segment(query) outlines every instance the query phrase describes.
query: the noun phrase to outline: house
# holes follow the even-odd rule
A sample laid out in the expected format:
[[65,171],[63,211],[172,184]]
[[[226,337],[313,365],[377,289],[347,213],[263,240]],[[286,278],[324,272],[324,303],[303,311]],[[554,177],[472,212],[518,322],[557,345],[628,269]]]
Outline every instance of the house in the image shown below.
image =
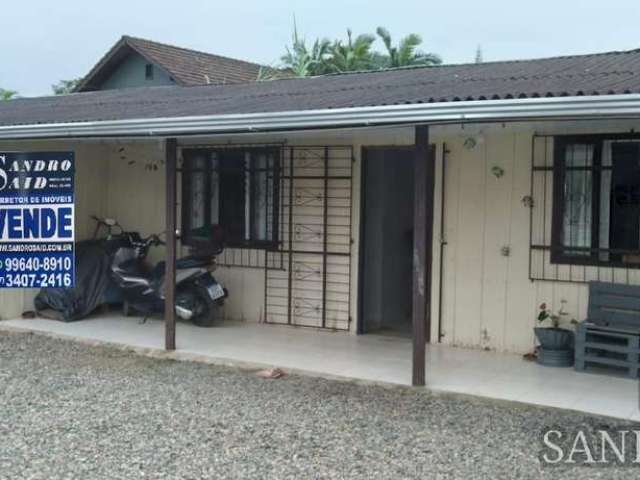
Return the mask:
[[[173,275],[173,259],[207,238],[206,231],[219,224],[230,234],[216,274],[231,292],[224,313],[226,319],[336,331],[336,345],[348,334],[366,336],[370,332],[398,332],[412,337],[405,351],[412,354],[412,383],[425,383],[425,343],[525,354],[534,346],[533,328],[539,304],[562,305],[572,318],[586,318],[589,280],[638,284],[640,181],[640,50],[541,59],[399,69],[253,83],[97,91],[62,97],[26,98],[0,103],[0,151],[74,150],[77,158],[76,219],[79,238],[92,234],[91,214],[117,218],[123,225],[149,233],[167,231],[167,275]],[[33,291],[1,290],[0,315],[13,318],[32,305]],[[167,349],[176,348],[175,315],[166,310]],[[282,343],[278,351],[290,349],[305,358],[294,343]],[[156,172],[143,168],[149,161],[161,166]]]
[[261,68],[258,64],[193,50],[124,35],[99,61],[82,80],[75,91],[82,92],[148,86],[165,86],[169,85],[192,86],[215,84],[229,84],[253,82],[257,79]]

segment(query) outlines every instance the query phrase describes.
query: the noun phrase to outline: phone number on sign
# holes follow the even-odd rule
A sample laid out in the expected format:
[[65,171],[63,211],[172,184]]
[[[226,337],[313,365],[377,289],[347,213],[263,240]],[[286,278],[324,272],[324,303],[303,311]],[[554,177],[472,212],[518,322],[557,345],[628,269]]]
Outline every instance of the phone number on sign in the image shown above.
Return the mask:
[[8,258],[3,261],[2,264],[6,272],[11,272],[30,273],[35,272],[37,273],[42,271],[47,272],[51,272],[63,270],[67,271],[72,269],[72,259],[69,257],[32,257],[30,258]]
[[18,273],[14,274],[6,274],[0,278],[0,287],[15,288],[38,288],[61,287],[59,286],[68,287],[72,286],[72,278],[70,273]]

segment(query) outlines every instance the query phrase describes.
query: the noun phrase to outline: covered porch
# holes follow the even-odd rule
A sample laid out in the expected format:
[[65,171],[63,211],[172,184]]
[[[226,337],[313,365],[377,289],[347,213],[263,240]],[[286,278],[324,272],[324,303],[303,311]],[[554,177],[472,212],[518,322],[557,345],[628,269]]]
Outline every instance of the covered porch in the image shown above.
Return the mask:
[[[234,322],[226,322],[213,329],[205,330],[179,321],[177,327],[176,352],[165,352],[164,347],[164,323],[156,318],[141,323],[142,318],[126,317],[113,313],[97,315],[80,322],[65,323],[44,319],[19,319],[0,322],[0,329],[21,329],[96,344],[109,344],[150,354],[188,361],[200,361],[251,369],[278,367],[289,373],[299,373],[337,379],[347,379],[386,384],[411,385],[411,340],[400,336],[368,335],[356,336],[343,332],[314,331],[283,326]],[[430,343],[426,349],[425,368],[429,391],[465,394],[500,400],[515,401],[640,421],[640,411],[638,407],[638,385],[636,380],[592,374],[579,373],[571,369],[546,368],[524,360],[520,355],[459,348]]]
[[[93,229],[88,214],[111,217],[146,234],[166,231],[169,246],[149,261],[166,260],[166,279],[175,276],[175,260],[187,252],[183,240],[186,197],[184,176],[186,152],[278,146],[282,154],[278,198],[280,242],[279,249],[229,248],[219,257],[215,274],[231,292],[220,323],[208,331],[177,320],[172,308],[166,309],[164,321],[101,314],[71,324],[42,319],[16,319],[20,311],[32,309],[32,292],[25,291],[9,321],[0,322],[0,327],[25,329],[84,341],[113,344],[168,358],[213,362],[251,368],[278,367],[292,372],[397,385],[427,385],[430,391],[450,392],[561,408],[640,421],[637,380],[544,367],[522,360],[522,354],[534,349],[533,332],[538,305],[547,301],[557,305],[566,298],[566,308],[576,320],[587,318],[587,282],[609,270],[552,265],[549,257],[551,180],[548,165],[552,135],[579,134],[601,131],[629,132],[638,122],[593,120],[586,122],[523,122],[435,126],[413,125],[240,136],[236,135],[143,139],[109,139],[17,141],[11,147],[24,150],[73,148],[78,154],[79,215],[75,218],[80,236],[89,239]],[[410,310],[408,328],[385,335],[362,328],[367,316],[363,304],[367,276],[363,242],[368,236],[361,217],[366,215],[367,167],[381,149],[386,149],[391,167],[404,160],[414,165],[412,230],[413,264],[405,276]],[[616,269],[608,281],[637,284],[640,279],[631,268]],[[380,256],[374,255],[369,265],[380,264]],[[398,311],[384,314],[394,319]],[[391,293],[381,290],[386,301]]]
[[[591,212],[608,209],[597,192],[613,190],[614,183],[596,185],[589,176],[601,171],[602,159],[640,157],[638,129],[640,94],[584,96],[584,91],[543,96],[538,91],[516,98],[511,90],[493,100],[454,95],[450,100],[418,99],[404,90],[406,81],[398,78],[391,97],[379,105],[375,87],[355,103],[347,88],[341,101],[329,104],[319,88],[315,102],[272,104],[241,103],[274,87],[287,99],[305,98],[308,83],[276,82],[240,87],[229,96],[226,88],[147,91],[151,111],[140,106],[135,92],[22,101],[6,111],[0,146],[7,151],[75,151],[77,160],[76,241],[91,237],[90,215],[115,218],[129,229],[166,235],[166,247],[153,261],[164,259],[164,320],[138,324],[134,318],[99,316],[68,325],[39,319],[3,321],[0,327],[29,329],[88,340],[161,351],[166,357],[200,358],[242,365],[271,366],[323,375],[414,386],[546,405],[626,418],[639,418],[637,381],[545,367],[523,361],[521,355],[536,347],[533,332],[540,303],[563,309],[565,321],[587,319],[590,281],[640,285],[638,229],[620,232]],[[235,243],[227,247],[215,274],[229,290],[221,325],[207,331],[176,321],[176,261],[215,226],[232,231]],[[379,318],[404,320],[399,335],[380,336],[375,330],[373,300],[395,298],[386,284],[374,292],[367,311],[366,294],[375,275],[386,280],[400,263],[404,304]],[[32,308],[33,290],[0,294],[5,319]],[[405,215],[393,248],[384,245],[367,256],[373,234],[366,229],[373,224],[381,232],[389,232],[400,211]],[[380,200],[381,187],[402,197],[383,219],[370,200]],[[577,171],[570,196],[558,187],[567,168]],[[601,232],[615,231],[614,240],[634,240],[627,247],[600,241]],[[389,180],[402,161],[409,165],[403,185]],[[376,154],[382,166],[375,188],[370,189]],[[619,218],[638,214],[635,199]],[[337,88],[336,77],[327,77],[327,87]],[[575,214],[563,223],[563,208]],[[390,196],[379,205],[392,205]]]

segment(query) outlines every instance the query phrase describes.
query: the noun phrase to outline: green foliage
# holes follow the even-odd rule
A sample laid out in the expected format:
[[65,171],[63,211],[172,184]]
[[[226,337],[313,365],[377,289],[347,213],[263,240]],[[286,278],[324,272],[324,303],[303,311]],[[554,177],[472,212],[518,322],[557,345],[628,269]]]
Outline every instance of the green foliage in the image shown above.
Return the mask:
[[377,35],[381,38],[386,50],[386,55],[382,55],[382,60],[387,62],[384,65],[385,68],[393,68],[420,65],[437,65],[442,63],[441,59],[437,54],[421,52],[418,48],[422,43],[422,38],[417,34],[410,34],[400,40],[397,46],[393,45],[391,36],[387,29],[383,27],[378,27],[376,31]]
[[327,73],[327,65],[330,55],[330,44],[329,40],[323,39],[316,39],[310,47],[308,47],[305,39],[298,34],[297,27],[294,19],[294,29],[292,37],[292,45],[286,47],[286,52],[281,58],[282,63],[284,68],[289,72],[289,76],[300,77],[319,75]]
[[65,80],[61,80],[56,84],[52,85],[52,90],[55,95],[63,95],[73,93],[82,80],[82,78],[75,78],[77,79]]
[[367,70],[378,69],[373,65],[371,48],[375,40],[374,35],[362,34],[353,39],[352,31],[348,28],[347,33],[347,40],[344,44],[341,40],[336,40],[331,46],[330,51],[331,53],[327,62],[327,69],[331,72],[338,73],[362,70]]
[[294,18],[294,27],[291,45],[286,47],[286,52],[281,58],[283,69],[274,74],[272,69],[267,69],[259,75],[259,80],[269,80],[285,76],[296,77],[302,77],[320,75],[330,73],[373,70],[420,65],[427,66],[440,64],[443,60],[436,54],[423,52],[418,48],[422,43],[421,37],[416,34],[410,34],[400,40],[398,44],[394,45],[388,30],[383,27],[379,27],[376,32],[385,47],[383,52],[374,51],[373,47],[377,37],[370,34],[361,34],[355,37],[350,29],[347,30],[347,39],[330,41],[325,38],[318,38],[309,46],[304,38],[300,36]]
[[17,98],[17,93],[16,91],[0,88],[0,101],[4,101],[9,100],[15,98]]

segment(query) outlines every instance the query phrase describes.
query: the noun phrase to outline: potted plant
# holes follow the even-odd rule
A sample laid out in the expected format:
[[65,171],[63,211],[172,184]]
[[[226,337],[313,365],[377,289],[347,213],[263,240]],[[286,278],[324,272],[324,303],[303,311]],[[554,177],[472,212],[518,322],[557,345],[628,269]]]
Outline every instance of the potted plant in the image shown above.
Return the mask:
[[[562,366],[572,366],[573,360],[574,334],[572,330],[560,327],[561,322],[568,317],[568,312],[565,310],[566,300],[561,300],[561,307],[556,313],[544,303],[540,304],[537,320],[541,324],[547,321],[551,321],[551,327],[546,327],[540,326],[534,328],[534,333],[540,344],[537,354],[538,362],[545,365]],[[572,320],[568,323],[574,323],[576,320]]]

